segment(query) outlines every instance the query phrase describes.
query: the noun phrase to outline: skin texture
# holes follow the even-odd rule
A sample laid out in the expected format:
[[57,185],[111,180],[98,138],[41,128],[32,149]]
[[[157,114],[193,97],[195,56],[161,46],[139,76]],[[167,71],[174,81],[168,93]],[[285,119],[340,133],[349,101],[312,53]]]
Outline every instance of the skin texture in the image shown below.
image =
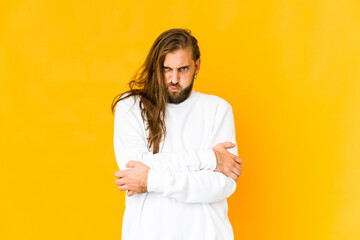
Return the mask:
[[[187,99],[192,89],[194,78],[199,73],[200,65],[200,58],[195,61],[193,60],[191,48],[184,49],[180,49],[167,54],[164,61],[163,71],[165,82],[168,88],[170,103],[180,103]],[[117,177],[115,184],[119,186],[119,191],[127,191],[127,196],[133,196],[134,194],[147,192],[147,185],[148,173],[150,169],[148,166],[139,161],[129,161],[126,166],[126,167],[131,169],[115,171],[115,177]],[[217,166],[215,171],[220,172],[230,177],[236,182],[241,173],[242,169],[240,165],[243,161],[235,155],[225,149],[235,147],[235,144],[230,142],[224,142],[218,144],[212,148],[216,156]]]
[[127,194],[129,197],[137,193],[142,193],[147,192],[147,183],[148,173],[150,169],[148,166],[139,161],[129,161],[126,165],[126,167],[131,169],[123,170],[122,170],[115,172],[115,177],[119,178],[115,181],[115,184],[119,186],[119,190],[122,191],[128,191]]
[[169,103],[179,103],[184,101],[189,95],[191,91],[195,75],[197,75],[200,69],[200,58],[194,61],[192,57],[192,52],[190,47],[184,49],[180,49],[173,52],[167,54],[165,58],[163,66],[163,70],[165,82],[168,88],[169,98]]
[[242,169],[243,168],[239,165],[242,163],[242,159],[241,159],[235,155],[226,150],[226,149],[235,147],[235,144],[230,142],[223,142],[225,143],[220,143],[216,145],[212,148],[216,156],[217,164],[215,171],[220,172],[230,177],[235,181],[237,181],[239,176],[240,176]]

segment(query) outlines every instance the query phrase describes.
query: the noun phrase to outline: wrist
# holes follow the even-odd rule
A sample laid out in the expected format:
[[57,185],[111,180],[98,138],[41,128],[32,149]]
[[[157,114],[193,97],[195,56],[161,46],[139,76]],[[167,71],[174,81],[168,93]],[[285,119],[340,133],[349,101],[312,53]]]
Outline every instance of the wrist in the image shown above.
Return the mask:
[[145,173],[145,175],[142,182],[142,191],[144,192],[148,192],[148,179],[150,167]]
[[215,158],[215,164],[214,171],[217,171],[218,169],[218,164],[219,154],[217,150],[213,149],[211,150],[213,151]]

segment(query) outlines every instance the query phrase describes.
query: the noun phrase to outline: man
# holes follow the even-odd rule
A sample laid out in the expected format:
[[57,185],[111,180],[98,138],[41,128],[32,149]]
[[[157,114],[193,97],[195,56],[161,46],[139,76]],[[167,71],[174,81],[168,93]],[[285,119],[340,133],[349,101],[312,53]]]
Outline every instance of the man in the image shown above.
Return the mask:
[[235,190],[237,180],[241,172],[241,159],[237,157],[234,120],[231,106],[224,100],[218,97],[195,92],[192,87],[200,68],[200,53],[197,41],[187,29],[170,29],[159,36],[152,46],[144,64],[129,84],[130,90],[116,97],[111,108],[115,110],[114,127],[114,146],[116,159],[120,170],[115,173],[116,183],[121,191],[127,191],[122,231],[122,238],[131,240],[142,239],[153,240],[194,239],[199,240],[234,239],[232,228],[227,215],[227,199]]

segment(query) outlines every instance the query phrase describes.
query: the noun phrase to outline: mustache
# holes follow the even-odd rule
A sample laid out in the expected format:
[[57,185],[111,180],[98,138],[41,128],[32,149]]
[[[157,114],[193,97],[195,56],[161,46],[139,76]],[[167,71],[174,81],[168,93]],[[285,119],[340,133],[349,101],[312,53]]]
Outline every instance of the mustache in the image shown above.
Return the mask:
[[174,84],[170,82],[170,83],[167,84],[167,87],[174,86],[174,87],[181,88],[180,84],[179,83],[175,84]]

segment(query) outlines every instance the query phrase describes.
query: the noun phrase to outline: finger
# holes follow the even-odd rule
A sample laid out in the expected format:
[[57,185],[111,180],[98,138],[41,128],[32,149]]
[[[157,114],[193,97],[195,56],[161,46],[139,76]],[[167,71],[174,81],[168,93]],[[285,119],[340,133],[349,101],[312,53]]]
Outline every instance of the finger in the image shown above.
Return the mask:
[[124,185],[125,184],[125,180],[123,179],[117,179],[116,181],[115,179],[115,184],[119,186]]
[[119,178],[123,176],[123,171],[121,170],[115,172],[115,177],[118,177]]
[[235,144],[229,141],[225,142],[224,142],[220,144],[223,148],[228,149],[226,148],[231,148],[235,146]]
[[134,191],[130,191],[130,189],[127,193],[127,196],[130,197],[134,195],[136,193]]
[[227,142],[225,145],[225,147],[226,149],[235,147],[237,145],[235,143]]
[[125,167],[132,168],[135,166],[135,161],[129,160],[131,161],[128,161],[126,165],[125,166]]
[[124,185],[120,186],[117,188],[121,191],[125,191],[129,190],[129,189],[127,185]]
[[241,158],[237,157],[236,156],[235,161],[240,164],[243,162]]
[[230,173],[229,177],[230,177],[235,181],[239,180],[238,179],[237,175],[233,173]]
[[241,175],[241,170],[240,170],[236,168],[235,169],[234,168],[232,172],[238,177]]
[[239,165],[237,164],[236,163],[234,167],[241,173],[242,169],[243,168]]

